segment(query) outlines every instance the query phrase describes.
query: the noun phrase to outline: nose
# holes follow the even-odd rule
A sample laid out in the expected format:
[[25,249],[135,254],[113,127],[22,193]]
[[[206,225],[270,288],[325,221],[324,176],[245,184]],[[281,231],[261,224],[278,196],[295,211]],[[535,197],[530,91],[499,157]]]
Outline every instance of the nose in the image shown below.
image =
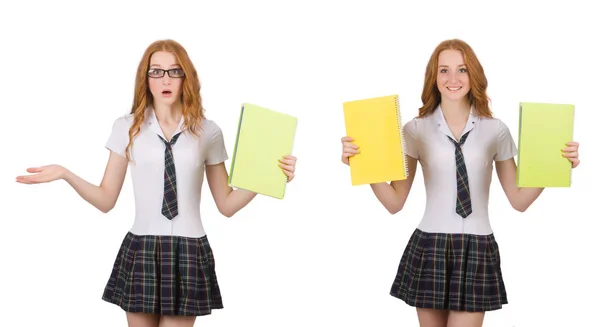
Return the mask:
[[458,79],[457,73],[455,72],[450,72],[449,77],[450,84],[451,83],[455,83]]
[[162,79],[162,84],[165,85],[170,85],[171,78],[170,77],[166,72]]

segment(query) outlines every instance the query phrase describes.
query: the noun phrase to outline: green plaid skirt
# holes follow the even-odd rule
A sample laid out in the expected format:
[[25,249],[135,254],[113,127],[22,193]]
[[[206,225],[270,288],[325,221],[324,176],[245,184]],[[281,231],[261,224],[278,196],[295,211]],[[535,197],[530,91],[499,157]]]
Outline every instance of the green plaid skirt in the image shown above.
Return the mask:
[[127,312],[139,312],[163,315],[198,316],[210,314],[212,309],[222,309],[223,305],[215,271],[215,264],[212,251],[206,236],[195,238],[172,236],[135,235],[129,232],[125,237],[119,250],[103,294],[102,299],[119,306]]
[[422,308],[441,309],[472,312],[497,310],[508,303],[507,296],[500,266],[500,256],[498,246],[493,235],[427,233],[417,229],[410,238],[400,262],[396,276],[390,291],[391,295],[400,299],[412,306]]

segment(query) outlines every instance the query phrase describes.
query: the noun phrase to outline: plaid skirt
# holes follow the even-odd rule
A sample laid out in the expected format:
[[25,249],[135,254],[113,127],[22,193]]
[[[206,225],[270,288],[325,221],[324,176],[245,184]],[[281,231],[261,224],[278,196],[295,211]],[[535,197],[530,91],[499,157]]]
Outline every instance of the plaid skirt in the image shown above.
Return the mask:
[[485,235],[429,233],[416,229],[409,240],[400,262],[396,276],[390,291],[391,295],[402,300],[412,307],[423,308],[476,312],[497,310],[508,303],[500,266],[500,256],[498,246],[493,235]]
[[215,264],[212,251],[206,236],[195,238],[172,236],[135,235],[129,232],[125,237],[119,250],[109,279],[101,299],[117,305],[127,312],[139,312],[163,315],[198,316],[210,314],[212,309],[222,309],[223,305],[215,271]]

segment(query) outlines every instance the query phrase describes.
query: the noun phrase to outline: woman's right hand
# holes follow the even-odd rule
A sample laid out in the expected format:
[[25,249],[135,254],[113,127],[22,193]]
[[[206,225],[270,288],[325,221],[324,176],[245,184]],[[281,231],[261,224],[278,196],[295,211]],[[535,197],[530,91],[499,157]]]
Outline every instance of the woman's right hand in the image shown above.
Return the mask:
[[359,153],[360,151],[357,145],[353,144],[354,139],[348,136],[344,136],[341,140],[343,146],[342,157],[342,162],[347,165],[349,165],[349,158]]
[[67,171],[63,166],[52,164],[54,165],[49,165],[38,167],[27,168],[27,172],[33,175],[27,175],[17,176],[16,181],[17,182],[25,184],[32,184],[45,183],[53,181],[64,178]]

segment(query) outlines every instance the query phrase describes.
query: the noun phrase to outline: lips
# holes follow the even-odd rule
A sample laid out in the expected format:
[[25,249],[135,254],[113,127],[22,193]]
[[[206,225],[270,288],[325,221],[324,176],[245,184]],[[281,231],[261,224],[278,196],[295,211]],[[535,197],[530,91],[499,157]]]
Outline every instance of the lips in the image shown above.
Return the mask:
[[456,87],[447,87],[448,90],[452,92],[455,92],[460,90],[461,89],[463,88],[460,86]]
[[172,92],[169,90],[165,90],[161,92],[163,93],[161,94],[166,95],[170,95]]

